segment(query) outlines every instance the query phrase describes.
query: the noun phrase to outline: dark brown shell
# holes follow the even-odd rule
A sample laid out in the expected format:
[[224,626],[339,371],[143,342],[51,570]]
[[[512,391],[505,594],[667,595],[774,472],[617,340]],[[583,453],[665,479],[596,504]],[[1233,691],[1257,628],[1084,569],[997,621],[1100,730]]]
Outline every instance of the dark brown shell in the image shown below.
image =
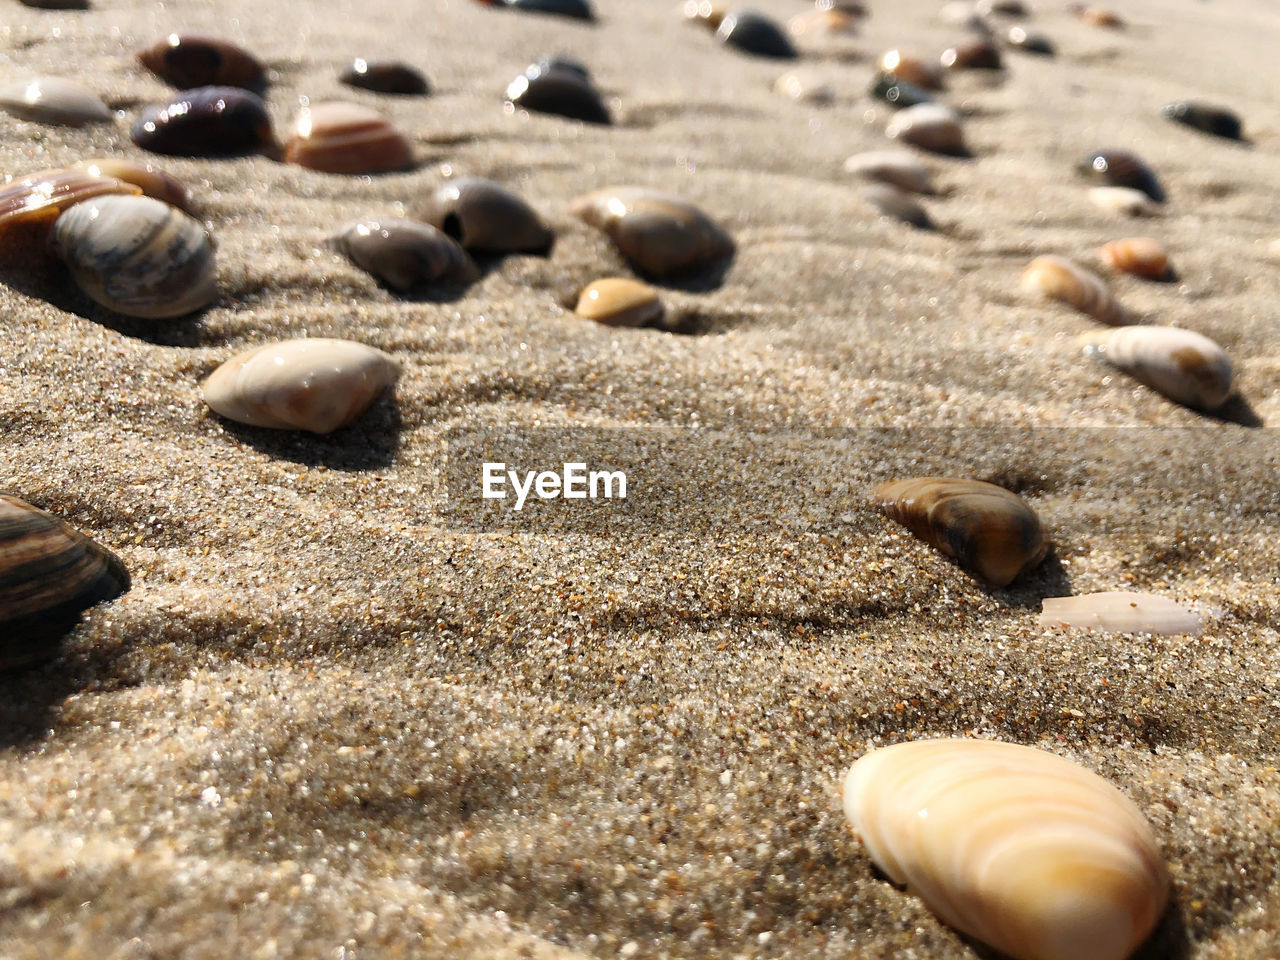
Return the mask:
[[892,482],[876,488],[872,501],[879,510],[992,586],[1002,587],[1042,561],[1048,548],[1038,516],[1021,498],[999,486],[975,480],[938,477],[923,477]]
[[1243,139],[1243,124],[1238,115],[1226,108],[1190,100],[1181,100],[1169,104],[1162,108],[1163,115],[1168,119],[1223,138],[1238,140]]
[[785,31],[769,18],[759,13],[748,10],[731,10],[721,19],[716,32],[716,39],[724,44],[753,55],[778,59],[793,59],[798,56]]
[[1151,168],[1135,154],[1122,150],[1107,149],[1090,152],[1081,162],[1079,168],[1087,177],[1111,186],[1121,186],[1139,190],[1157,202],[1165,202],[1165,193]]
[[133,125],[130,136],[139,147],[156,153],[184,156],[232,156],[253,153],[274,146],[274,136],[270,119],[263,102],[255,93],[233,86],[204,86],[184,91],[166,106],[148,108]]
[[975,36],[962,41],[944,51],[940,59],[942,66],[949,69],[962,70],[966,69],[999,70],[1003,68],[1003,59],[996,44],[987,38]]
[[452,239],[430,225],[399,218],[385,218],[378,220],[363,220],[350,225],[332,239],[333,246],[357,265],[395,289],[403,291],[431,283],[465,285],[479,278],[479,270],[468,254]]
[[53,515],[12,496],[0,495],[0,670],[9,669],[56,656],[58,640],[76,625],[82,612],[93,605],[116,598],[130,588],[130,577],[121,559]]
[[479,178],[459,178],[443,184],[428,203],[424,219],[470,251],[488,253],[529,252],[545,252],[550,246],[554,236],[534,211],[521,197],[492,181]]
[[506,103],[525,110],[556,115],[591,123],[606,125],[612,122],[608,109],[585,73],[560,61],[552,60],[531,65],[506,87]]
[[375,92],[399,95],[426,95],[430,89],[428,81],[420,71],[406,64],[388,61],[374,61],[356,58],[349,67],[340,74],[339,80],[346,85]]
[[191,34],[171,34],[137,54],[139,61],[159,77],[182,89],[218,85],[258,89],[265,85],[266,77],[265,67],[257,58],[238,46],[227,41],[207,36]]

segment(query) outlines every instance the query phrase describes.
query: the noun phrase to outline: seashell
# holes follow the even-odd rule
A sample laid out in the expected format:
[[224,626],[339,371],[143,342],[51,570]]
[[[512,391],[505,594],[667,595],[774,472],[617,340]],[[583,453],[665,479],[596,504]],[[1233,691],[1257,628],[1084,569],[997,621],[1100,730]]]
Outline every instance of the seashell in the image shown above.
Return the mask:
[[977,0],[976,11],[983,16],[1000,16],[1024,18],[1029,16],[1030,12],[1024,3],[1019,0]]
[[1106,264],[1116,270],[1151,279],[1163,279],[1169,275],[1168,257],[1165,248],[1156,240],[1146,237],[1131,237],[1109,242],[1100,249],[1100,255]]
[[1125,26],[1123,19],[1113,11],[1098,7],[1081,4],[1073,4],[1067,9],[1087,25],[1100,28],[1121,29]]
[[254,56],[235,44],[210,36],[171,33],[163,39],[138,53],[138,60],[158,77],[183,90],[208,86],[228,86],[256,89],[266,85],[266,71],[264,65]]
[[895,481],[876,488],[872,501],[880,511],[990,585],[1001,588],[1042,561],[1048,548],[1038,516],[1020,497],[1001,487],[981,481],[953,478],[927,477]]
[[909,107],[896,114],[887,124],[885,134],[892,139],[899,139],[923,149],[942,154],[963,156],[968,154],[959,118],[951,109],[940,104],[930,103]]
[[1148,937],[1166,908],[1171,883],[1150,827],[1136,806],[1109,782],[1079,765],[1039,749],[995,741],[944,739],[901,743],[869,752],[852,765],[842,787],[845,814],[875,864],[895,882],[906,885],[944,922],[1015,960],[1124,960]]
[[263,102],[256,94],[240,88],[225,86],[205,86],[181,92],[173,101],[162,107],[149,107],[131,127],[131,138],[139,147],[157,153],[186,156],[226,156],[252,153],[274,145],[272,125]]
[[380,93],[400,95],[426,95],[429,91],[429,84],[424,75],[417,69],[403,63],[388,61],[371,61],[357,57],[349,67],[340,74],[339,81],[347,85]]
[[556,115],[597,124],[611,124],[611,117],[599,94],[583,71],[571,69],[563,62],[552,60],[531,65],[506,88],[506,100],[508,105],[526,110]]
[[1029,30],[1024,26],[1018,25],[1010,28],[1007,35],[1007,42],[1012,47],[1027,53],[1046,56],[1053,56],[1056,52],[1054,44],[1043,34]]
[[302,108],[295,126],[295,133],[285,145],[284,161],[318,171],[339,174],[370,174],[409,169],[414,165],[412,149],[403,135],[380,113],[364,106],[336,101],[316,104]]
[[775,82],[774,87],[776,91],[796,101],[820,105],[829,105],[835,101],[836,95],[834,88],[814,75],[797,71],[782,74]]
[[1158,203],[1165,202],[1165,193],[1151,168],[1136,155],[1127,151],[1110,149],[1090,152],[1079,164],[1078,169],[1087,176],[1109,186],[1126,187],[1139,190]]
[[625,258],[642,273],[653,277],[662,278],[699,270],[732,255],[735,246],[727,233],[698,208],[674,196],[640,187],[614,187],[597,190],[577,198],[570,207],[573,215],[608,235]]
[[880,74],[874,82],[871,88],[872,95],[897,108],[904,108],[934,102],[928,91],[910,82],[899,79],[892,74]]
[[18,223],[52,221],[64,210],[80,202],[94,197],[112,194],[137,195],[143,192],[138,186],[115,178],[100,176],[84,170],[69,168],[43,171],[29,175],[0,189],[0,233]]
[[1229,109],[1190,100],[1183,100],[1168,104],[1162,108],[1162,114],[1168,119],[1223,138],[1239,140],[1243,138],[1243,128],[1241,119]]
[[553,242],[553,235],[532,208],[516,194],[492,181],[479,178],[460,178],[446,182],[436,191],[428,205],[423,219],[471,251],[488,253],[545,252]]
[[784,31],[769,18],[757,12],[748,10],[732,10],[723,17],[716,31],[716,39],[724,44],[754,55],[779,59],[794,59],[798,54]]
[[622,327],[638,327],[652,325],[661,320],[664,312],[664,306],[657,292],[647,284],[627,278],[605,278],[594,282],[582,291],[575,308],[575,314],[609,326]]
[[861,196],[881,214],[923,229],[933,229],[933,224],[931,218],[923,206],[908,193],[891,184],[877,183],[864,188]]
[[1003,60],[998,47],[987,37],[975,36],[960,42],[944,51],[939,60],[944,68],[960,70],[966,69],[997,70],[1003,69]]
[[592,7],[586,0],[503,0],[506,6],[525,12],[529,12],[553,14],[582,20],[591,21],[595,19]]
[[332,239],[333,246],[357,265],[397,290],[407,290],[427,283],[467,284],[479,279],[479,270],[466,252],[457,242],[430,225],[398,218],[354,222]]
[[1230,394],[1233,371],[1231,362],[1221,347],[1209,338],[1193,331],[1175,327],[1143,326],[1123,326],[1113,330],[1092,332],[1079,338],[1088,354],[1107,363],[1176,402],[1194,409],[1211,411],[1221,406]]
[[1088,595],[1043,599],[1039,626],[1098,630],[1104,632],[1127,633],[1148,633],[1158,635],[1201,634],[1202,622],[1199,615],[1184,608],[1169,598],[1145,593],[1129,592],[1102,592]]
[[717,30],[728,12],[728,7],[710,0],[688,0],[683,6],[683,15],[687,22],[703,26],[713,31]]
[[59,77],[42,77],[0,85],[0,107],[18,118],[51,125],[79,126],[86,124],[111,122],[114,114],[97,95],[80,84]]
[[803,40],[826,35],[855,34],[857,29],[857,18],[853,15],[836,9],[816,9],[795,15],[788,20],[787,31],[798,40]]
[[65,262],[78,286],[94,301],[121,314],[145,318],[167,318],[183,316],[209,305],[217,296],[213,243],[203,225],[176,208],[146,196],[101,196],[76,204],[55,220],[50,236],[51,249]]
[[192,213],[192,197],[189,188],[176,178],[155,168],[149,163],[140,163],[120,158],[96,158],[79,162],[72,168],[82,170],[93,176],[111,178],[138,186],[144,195],[163,201],[188,213]]
[[1151,200],[1147,194],[1134,188],[1114,186],[1098,186],[1089,189],[1089,200],[1096,206],[1109,212],[1131,217],[1142,217],[1159,216],[1162,211],[1160,206]]
[[887,52],[879,60],[877,66],[881,73],[888,74],[924,89],[938,91],[944,89],[944,76],[940,68],[928,63],[917,57],[906,54],[899,50],[894,49]]
[[54,515],[11,495],[0,495],[0,671],[30,664],[57,655],[57,641],[77,624],[84,609],[118,597],[130,589],[130,576],[121,559]]
[[218,367],[200,386],[206,405],[225,418],[253,426],[280,429],[298,429],[320,434],[329,433],[358,419],[382,392],[397,381],[401,369],[392,357],[376,348],[361,343],[337,339],[312,338],[273,342],[239,353]]
[[1032,260],[1022,275],[1021,286],[1024,291],[1038,294],[1047,299],[1061,301],[1105,324],[1119,327],[1129,321],[1129,315],[1113,296],[1102,279],[1095,274],[1061,257],[1054,255],[1043,255]]
[[844,171],[860,177],[893,185],[907,191],[925,194],[933,193],[932,172],[916,160],[914,156],[906,152],[882,150],[861,153],[850,156],[843,164]]

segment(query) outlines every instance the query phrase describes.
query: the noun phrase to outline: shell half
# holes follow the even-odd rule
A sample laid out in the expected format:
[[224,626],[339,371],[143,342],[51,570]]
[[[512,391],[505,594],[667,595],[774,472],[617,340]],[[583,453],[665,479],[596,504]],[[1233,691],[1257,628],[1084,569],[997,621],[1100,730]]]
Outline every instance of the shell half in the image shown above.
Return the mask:
[[318,171],[339,174],[370,174],[410,169],[414,164],[412,148],[402,134],[380,113],[364,106],[342,102],[326,102],[308,106],[300,112],[293,135],[285,146],[284,161]]
[[1231,361],[1222,348],[1212,340],[1194,331],[1174,327],[1137,325],[1086,334],[1079,338],[1087,353],[1126,373],[1145,385],[1180,404],[1199,410],[1213,410],[1221,406],[1230,395],[1233,373]]
[[1119,633],[1147,633],[1159,635],[1200,634],[1203,628],[1201,617],[1166,597],[1138,592],[1101,592],[1085,595],[1043,599],[1039,625],[1043,627],[1061,627]]
[[1033,259],[1021,276],[1021,286],[1024,291],[1065,303],[1103,323],[1114,326],[1125,325],[1131,317],[1114,297],[1104,281],[1095,274],[1059,256],[1045,255]]
[[0,85],[0,107],[19,118],[52,125],[77,126],[93,123],[105,123],[113,120],[113,114],[106,104],[94,93],[78,83],[58,77],[45,77]]

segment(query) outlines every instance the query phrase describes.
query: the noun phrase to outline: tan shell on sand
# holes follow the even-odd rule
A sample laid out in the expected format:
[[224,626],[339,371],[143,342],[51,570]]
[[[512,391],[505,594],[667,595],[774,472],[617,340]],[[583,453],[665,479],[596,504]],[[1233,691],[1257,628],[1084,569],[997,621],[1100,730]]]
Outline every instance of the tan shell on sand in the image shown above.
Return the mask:
[[579,197],[570,205],[572,214],[610,237],[627,260],[642,273],[658,279],[699,270],[728,257],[735,247],[727,233],[699,208],[675,196],[641,187],[605,187]]
[[1159,241],[1148,237],[1128,237],[1109,242],[1099,249],[1100,256],[1107,265],[1116,270],[1151,279],[1161,279],[1169,275],[1169,264],[1167,251]]
[[385,389],[397,381],[401,368],[383,350],[347,340],[315,338],[274,342],[240,353],[217,368],[201,385],[203,397],[211,409],[229,419],[254,426],[282,429],[300,429],[319,434],[328,433],[357,419]]
[[634,327],[649,325],[661,319],[664,311],[663,304],[656,290],[647,284],[627,278],[603,278],[590,284],[581,292],[575,310],[576,314],[609,326]]
[[93,123],[106,123],[113,119],[113,113],[96,94],[78,83],[58,77],[44,77],[0,84],[0,107],[16,117],[50,125],[77,126]]
[[957,114],[948,107],[934,103],[925,103],[908,107],[895,114],[886,127],[885,134],[891,139],[898,139],[929,151],[947,155],[965,155],[967,151],[963,131]]
[[1174,401],[1194,409],[1213,410],[1221,406],[1230,395],[1233,373],[1231,361],[1222,348],[1212,340],[1194,331],[1175,327],[1142,325],[1120,327],[1112,330],[1091,332],[1078,338],[1089,354],[1113,366]]
[[1059,256],[1044,255],[1034,259],[1023,272],[1020,285],[1024,291],[1065,303],[1103,323],[1115,326],[1124,325],[1131,318],[1111,293],[1104,281],[1095,274]]
[[342,102],[325,102],[306,107],[300,112],[294,134],[285,146],[284,161],[319,171],[340,174],[368,174],[409,169],[414,163],[412,149],[402,134],[380,113],[364,106]]
[[921,898],[941,920],[1016,960],[1124,960],[1150,935],[1168,903],[1170,881],[1154,835],[1138,808],[1113,785],[1083,767],[1040,749],[994,741],[943,739],[903,743],[871,751],[852,765],[843,785],[843,810],[871,858],[883,872]]
[[1119,633],[1147,633],[1160,635],[1201,634],[1203,627],[1200,616],[1166,597],[1140,592],[1101,592],[1092,594],[1044,599],[1039,620],[1039,626],[1085,629]]

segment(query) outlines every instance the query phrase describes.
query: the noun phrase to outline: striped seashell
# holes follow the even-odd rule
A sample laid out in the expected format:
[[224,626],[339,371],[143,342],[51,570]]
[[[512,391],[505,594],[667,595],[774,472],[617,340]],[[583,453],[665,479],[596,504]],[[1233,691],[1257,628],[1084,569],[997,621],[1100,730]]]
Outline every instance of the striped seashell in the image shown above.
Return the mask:
[[411,96],[427,94],[431,88],[425,76],[416,68],[399,62],[367,60],[357,57],[339,76],[339,81],[349,86],[385,94]]
[[118,313],[140,318],[172,318],[189,314],[210,304],[218,296],[213,243],[203,225],[174,207],[146,196],[100,196],[77,204],[57,218],[50,233],[50,247],[64,261],[77,285],[94,301]]
[[1162,113],[1166,118],[1182,124],[1222,138],[1237,140],[1243,139],[1243,125],[1239,116],[1227,108],[1190,100],[1184,100],[1171,103],[1162,108]]
[[402,291],[433,283],[464,285],[476,281],[480,275],[478,268],[463,248],[454,240],[430,225],[400,218],[384,218],[379,220],[363,220],[350,225],[332,239],[332,245],[357,265],[395,289]]
[[54,515],[13,496],[0,494],[0,671],[28,665],[57,655],[59,640],[77,624],[84,609],[120,596],[130,588],[130,575],[120,559]]
[[78,162],[72,169],[83,170],[93,176],[111,178],[138,186],[144,195],[154,198],[189,213],[193,211],[191,191],[184,183],[146,162],[141,163],[120,158],[96,158]]
[[411,169],[414,164],[413,152],[407,140],[381,113],[361,105],[333,101],[306,106],[300,112],[293,135],[285,145],[284,162],[327,173],[361,175]]
[[181,92],[169,103],[161,107],[151,107],[144,111],[130,130],[131,139],[140,147],[155,153],[184,156],[236,156],[274,148],[275,142],[271,121],[262,99],[251,91],[229,86],[204,86]]
[[1100,186],[1090,188],[1088,192],[1089,198],[1093,205],[1108,212],[1129,217],[1147,217],[1160,216],[1163,212],[1161,206],[1151,200],[1147,194],[1134,188],[1115,186]]
[[901,140],[923,149],[942,154],[963,156],[968,154],[959,118],[950,108],[934,103],[926,103],[906,108],[895,115],[888,123],[885,132],[889,138]]
[[861,196],[882,215],[922,229],[932,229],[933,223],[927,211],[912,195],[890,184],[877,183],[864,188]]
[[1107,363],[1176,402],[1195,409],[1211,411],[1221,406],[1230,395],[1233,372],[1230,360],[1219,344],[1198,333],[1180,327],[1145,326],[1123,326],[1113,330],[1092,332],[1079,337],[1088,354]]
[[613,120],[600,95],[583,69],[559,60],[545,60],[531,65],[507,86],[506,101],[510,107],[569,118],[589,123],[608,125]]
[[907,191],[924,194],[933,194],[932,173],[911,154],[901,151],[880,150],[855,154],[846,159],[843,166],[845,171],[861,178],[891,184]]
[[1002,588],[1042,561],[1049,549],[1037,514],[1025,501],[1002,487],[976,480],[939,477],[922,477],[891,482],[876,488],[871,501],[877,509],[990,585]]
[[488,179],[464,177],[448,181],[437,190],[427,205],[423,219],[455,240],[470,251],[496,254],[522,252],[542,253],[550,249],[554,236],[531,206],[515,193]]
[[255,57],[237,45],[221,39],[202,35],[172,33],[137,54],[138,61],[160,78],[181,89],[188,89],[206,86],[228,86],[257,89],[266,84],[265,66]]
[[40,171],[8,184],[0,191],[0,234],[20,223],[52,222],[62,211],[82,201],[98,196],[114,194],[137,195],[143,192],[138,186],[115,178],[97,175],[85,170],[72,168]]
[[945,739],[902,743],[869,752],[853,764],[843,784],[844,813],[873,861],[888,877],[916,894],[942,921],[1015,960],[1125,960],[1150,934],[1167,906],[1170,883],[1155,837],[1138,808],[1111,784],[1085,768],[1043,750],[996,741]]
[[110,122],[114,115],[108,106],[94,93],[78,83],[58,77],[43,77],[0,85],[0,108],[18,118],[51,125],[80,126],[85,124]]
[[785,31],[769,18],[755,11],[738,9],[731,9],[722,19],[716,31],[716,39],[722,44],[752,55],[777,59],[793,59],[798,56]]
[[1043,599],[1039,626],[1094,630],[1117,633],[1146,633],[1158,635],[1201,634],[1203,627],[1200,616],[1166,597],[1139,592],[1103,592],[1086,595]]
[[581,292],[574,312],[578,315],[605,325],[619,327],[637,327],[654,325],[660,321],[664,313],[664,306],[657,292],[649,284],[626,278],[603,278],[592,283]]
[[219,366],[201,385],[202,396],[209,407],[223,417],[249,425],[277,429],[299,429],[323,435],[353,422],[371,406],[375,399],[397,380],[401,369],[391,356],[373,347],[346,340],[315,338],[273,342],[242,352]]
[[1095,274],[1061,257],[1054,255],[1044,255],[1033,259],[1022,274],[1021,286],[1024,291],[1067,304],[1103,323],[1120,327],[1129,321],[1129,314],[1113,296],[1103,280]]
[[1170,272],[1167,250],[1158,241],[1147,237],[1128,237],[1109,242],[1100,249],[1100,256],[1107,265],[1115,270],[1151,279],[1163,279],[1169,276]]
[[944,68],[956,70],[1003,70],[1003,59],[997,46],[985,36],[975,36],[960,42],[944,51],[940,57],[940,63]]
[[940,68],[916,56],[907,54],[900,50],[895,49],[887,52],[878,59],[877,66],[881,73],[888,74],[927,90],[940,91],[946,86],[943,72]]
[[1078,169],[1088,177],[1112,187],[1126,187],[1141,191],[1157,203],[1165,202],[1165,192],[1150,167],[1136,155],[1128,151],[1109,149],[1091,152],[1080,163]]

